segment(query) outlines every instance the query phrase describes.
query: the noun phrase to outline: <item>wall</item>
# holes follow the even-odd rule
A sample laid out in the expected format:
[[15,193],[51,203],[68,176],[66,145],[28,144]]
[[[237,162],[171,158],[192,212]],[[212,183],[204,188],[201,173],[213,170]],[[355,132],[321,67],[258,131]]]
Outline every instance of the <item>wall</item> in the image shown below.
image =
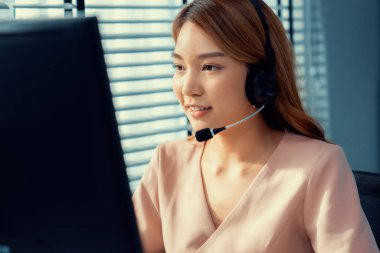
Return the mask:
[[380,0],[359,1],[355,0],[322,0],[324,23],[326,34],[330,100],[331,136],[332,141],[342,146],[353,169],[367,171],[380,172],[379,158],[380,154],[380,73]]

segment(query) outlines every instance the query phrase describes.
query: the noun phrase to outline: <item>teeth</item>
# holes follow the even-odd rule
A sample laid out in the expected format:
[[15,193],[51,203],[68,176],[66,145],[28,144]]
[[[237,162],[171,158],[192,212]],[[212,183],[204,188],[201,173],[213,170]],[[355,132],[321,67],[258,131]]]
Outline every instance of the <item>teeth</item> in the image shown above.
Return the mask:
[[202,111],[207,110],[210,108],[208,107],[192,107],[191,105],[190,109],[193,111]]

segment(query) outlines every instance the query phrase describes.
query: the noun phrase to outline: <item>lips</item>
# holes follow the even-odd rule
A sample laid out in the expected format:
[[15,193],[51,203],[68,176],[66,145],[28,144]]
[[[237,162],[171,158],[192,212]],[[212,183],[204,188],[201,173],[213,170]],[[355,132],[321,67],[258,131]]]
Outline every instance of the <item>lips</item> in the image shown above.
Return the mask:
[[205,111],[209,109],[211,109],[211,107],[194,106],[189,106],[189,109],[192,111]]
[[198,119],[205,116],[211,111],[212,107],[201,105],[197,105],[193,104],[191,105],[187,105],[185,106],[187,110],[189,115],[194,118],[197,119]]

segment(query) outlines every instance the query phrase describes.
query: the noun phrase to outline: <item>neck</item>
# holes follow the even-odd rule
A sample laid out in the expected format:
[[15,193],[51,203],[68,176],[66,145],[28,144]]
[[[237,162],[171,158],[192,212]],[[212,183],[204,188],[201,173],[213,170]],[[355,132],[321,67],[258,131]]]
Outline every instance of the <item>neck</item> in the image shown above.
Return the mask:
[[247,163],[260,163],[264,164],[274,150],[277,146],[283,134],[282,132],[271,129],[265,123],[261,115],[257,117],[253,118],[241,124],[232,128],[226,130],[220,133],[206,143],[205,150],[205,159],[206,159],[214,164],[224,165],[228,164]]

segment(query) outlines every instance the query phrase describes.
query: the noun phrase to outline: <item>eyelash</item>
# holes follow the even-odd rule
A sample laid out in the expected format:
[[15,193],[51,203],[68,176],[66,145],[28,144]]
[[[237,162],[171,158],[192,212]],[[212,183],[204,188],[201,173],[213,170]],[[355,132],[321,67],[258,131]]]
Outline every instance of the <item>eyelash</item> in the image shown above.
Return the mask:
[[[221,69],[223,68],[218,66],[207,64],[206,64],[202,66],[202,70],[209,71],[216,71]],[[173,69],[180,71],[183,71],[184,69],[181,65],[177,64],[174,64],[172,65]]]
[[[212,71],[216,71],[221,69],[221,67],[213,65],[212,65],[207,64],[203,66],[202,69],[202,70]],[[207,70],[208,66],[209,67],[213,68],[211,70],[209,69]]]
[[[184,69],[183,68],[181,65],[176,64],[172,64],[173,69],[176,70],[180,71]],[[183,69],[178,69],[181,68]]]

